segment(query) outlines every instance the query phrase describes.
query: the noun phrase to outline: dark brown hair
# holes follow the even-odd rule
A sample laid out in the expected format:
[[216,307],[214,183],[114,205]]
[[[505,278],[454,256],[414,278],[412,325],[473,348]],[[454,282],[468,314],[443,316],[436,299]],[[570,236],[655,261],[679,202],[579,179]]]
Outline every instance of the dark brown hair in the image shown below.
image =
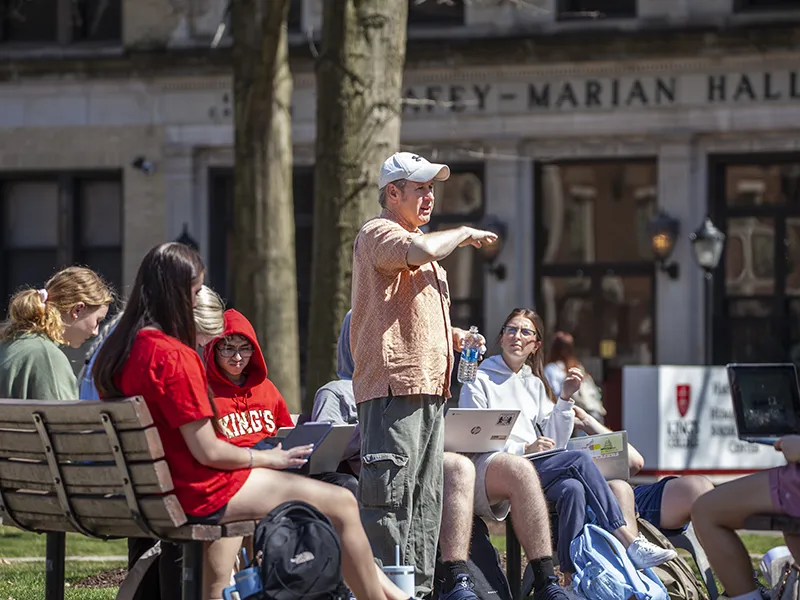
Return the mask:
[[99,350],[92,372],[96,388],[102,398],[117,398],[122,395],[113,380],[121,370],[129,354],[137,334],[143,327],[156,326],[166,334],[179,340],[194,350],[196,346],[196,328],[193,317],[193,301],[191,293],[192,284],[205,270],[202,260],[197,252],[184,244],[172,242],[156,246],[144,258],[140,266],[124,312],[116,328],[107,338]]
[[574,367],[582,368],[581,362],[574,357],[574,339],[572,335],[566,332],[560,331],[555,334],[548,353],[547,363],[563,362],[567,370]]
[[[543,342],[544,336],[544,327],[542,318],[532,309],[524,308],[514,308],[504,321],[496,341],[499,346],[502,339],[503,333],[506,326],[514,317],[522,317],[531,321],[535,327],[539,340]],[[540,346],[540,350],[527,356],[526,362],[530,367],[534,375],[541,380],[545,388],[548,398],[555,404],[556,398],[544,374],[544,362],[543,353]]]

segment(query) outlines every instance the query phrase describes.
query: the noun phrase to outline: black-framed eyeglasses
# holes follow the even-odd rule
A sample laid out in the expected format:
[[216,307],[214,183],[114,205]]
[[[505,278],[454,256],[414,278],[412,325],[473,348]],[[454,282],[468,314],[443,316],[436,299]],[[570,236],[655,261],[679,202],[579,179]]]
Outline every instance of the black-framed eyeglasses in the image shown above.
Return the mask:
[[244,358],[248,358],[252,356],[254,352],[254,348],[250,346],[237,347],[233,346],[217,346],[216,349],[220,356],[227,358],[233,357],[237,354]]
[[504,334],[511,336],[513,336],[520,332],[522,338],[527,338],[534,337],[539,340],[539,334],[536,330],[525,328],[520,328],[513,326],[505,326],[503,329]]

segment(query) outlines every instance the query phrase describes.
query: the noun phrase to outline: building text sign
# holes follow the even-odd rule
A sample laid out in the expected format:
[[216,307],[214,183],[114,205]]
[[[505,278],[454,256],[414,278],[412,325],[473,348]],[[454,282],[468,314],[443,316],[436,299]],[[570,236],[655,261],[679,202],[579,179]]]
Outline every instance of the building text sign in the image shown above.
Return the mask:
[[731,104],[800,102],[800,70],[776,70],[770,71],[737,73],[652,75],[604,78],[598,77],[555,79],[538,79],[510,82],[446,83],[407,85],[404,90],[404,116],[440,115],[450,113],[509,113],[555,111],[580,111],[661,108],[675,106],[706,106]]

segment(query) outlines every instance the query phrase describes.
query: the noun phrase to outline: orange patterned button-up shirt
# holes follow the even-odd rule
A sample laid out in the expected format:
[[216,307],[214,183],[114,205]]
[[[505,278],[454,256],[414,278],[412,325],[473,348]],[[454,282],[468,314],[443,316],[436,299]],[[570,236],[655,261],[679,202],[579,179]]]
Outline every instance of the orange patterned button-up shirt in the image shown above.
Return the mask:
[[423,233],[401,223],[391,211],[384,210],[381,215],[365,223],[355,239],[352,290],[351,346],[354,362],[353,386],[356,403],[382,397],[421,394],[450,397],[450,376],[453,364],[453,337],[449,314],[450,298],[445,270],[434,261],[417,267],[407,265],[407,254],[413,238]]

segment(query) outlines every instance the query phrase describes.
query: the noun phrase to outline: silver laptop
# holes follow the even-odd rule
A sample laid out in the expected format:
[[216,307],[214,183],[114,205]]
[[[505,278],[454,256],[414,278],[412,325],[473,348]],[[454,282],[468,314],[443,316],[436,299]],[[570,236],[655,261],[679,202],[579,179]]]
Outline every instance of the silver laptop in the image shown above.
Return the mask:
[[738,436],[741,440],[759,444],[773,445],[777,439],[785,435],[800,433],[800,392],[795,365],[791,363],[739,364],[727,364],[727,371],[737,428]]
[[519,409],[479,409],[453,408],[448,410],[445,417],[445,450],[450,452],[479,453],[502,451],[520,413]]
[[[352,436],[356,426],[355,424],[335,424],[330,432],[322,441],[309,460],[307,474],[311,475],[337,471],[339,465],[343,458],[344,452]],[[281,427],[276,433],[277,438],[284,438],[295,428],[291,427]]]
[[567,446],[567,450],[579,450],[588,451],[598,469],[607,481],[617,479],[627,481],[630,476],[628,441],[627,431],[623,430],[615,432],[586,436],[575,437],[570,439]]

